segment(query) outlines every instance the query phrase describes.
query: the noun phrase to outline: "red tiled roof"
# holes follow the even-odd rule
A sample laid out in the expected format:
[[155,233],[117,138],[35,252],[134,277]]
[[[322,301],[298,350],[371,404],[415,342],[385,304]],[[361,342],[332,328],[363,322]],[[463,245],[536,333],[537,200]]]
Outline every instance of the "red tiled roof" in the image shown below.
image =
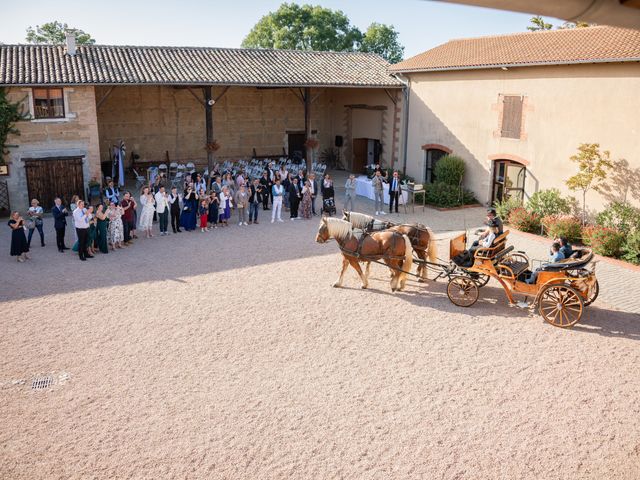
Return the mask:
[[504,66],[529,66],[600,62],[640,61],[640,31],[606,26],[594,26],[592,27],[532,32],[464,39],[455,39],[390,67],[390,72],[432,71],[499,67]]

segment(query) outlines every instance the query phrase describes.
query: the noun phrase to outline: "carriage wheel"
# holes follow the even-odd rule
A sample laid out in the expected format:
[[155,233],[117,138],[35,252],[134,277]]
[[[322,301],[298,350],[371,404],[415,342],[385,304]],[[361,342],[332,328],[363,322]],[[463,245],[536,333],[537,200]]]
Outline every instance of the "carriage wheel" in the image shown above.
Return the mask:
[[591,294],[587,300],[584,300],[584,306],[586,306],[590,305],[597,299],[599,292],[599,285],[597,279],[596,281],[593,290]]
[[557,327],[564,328],[570,327],[574,325],[580,320],[583,310],[583,301],[581,295],[573,288],[568,285],[548,285],[540,294],[539,307],[539,312],[547,322]]
[[447,295],[451,302],[456,305],[462,307],[470,307],[478,300],[479,294],[478,286],[474,280],[469,277],[459,276],[455,276],[449,282],[447,288]]

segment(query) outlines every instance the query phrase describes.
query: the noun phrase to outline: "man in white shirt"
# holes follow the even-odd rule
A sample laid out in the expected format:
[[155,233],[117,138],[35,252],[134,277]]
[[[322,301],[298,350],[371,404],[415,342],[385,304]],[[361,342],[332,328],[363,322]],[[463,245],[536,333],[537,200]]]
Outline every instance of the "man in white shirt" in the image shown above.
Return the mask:
[[86,258],[93,258],[93,255],[88,254],[87,247],[89,227],[89,223],[92,217],[91,212],[85,208],[84,200],[79,200],[77,203],[77,208],[74,210],[73,215],[74,222],[78,239],[78,250],[80,261],[86,261]]
[[[170,212],[172,229],[174,233],[180,233],[180,211],[181,213],[180,204],[180,200],[179,195],[176,187],[172,187],[171,193],[168,197],[168,202],[170,206]],[[219,180],[219,177],[216,178]]]
[[391,179],[389,182],[389,198],[390,196],[389,205],[389,213],[392,213],[394,204],[395,202],[395,213],[398,214],[398,207],[400,191],[400,180],[399,176],[398,171],[394,171]]
[[160,186],[159,191],[155,195],[156,207],[156,211],[159,219],[160,235],[164,236],[168,234],[167,229],[168,229],[169,209],[169,200],[164,186]]

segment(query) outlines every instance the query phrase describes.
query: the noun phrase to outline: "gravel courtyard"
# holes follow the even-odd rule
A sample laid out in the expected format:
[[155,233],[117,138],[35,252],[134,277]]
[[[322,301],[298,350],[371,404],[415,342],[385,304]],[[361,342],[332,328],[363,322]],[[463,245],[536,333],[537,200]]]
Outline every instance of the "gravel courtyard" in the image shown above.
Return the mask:
[[[341,261],[335,244],[315,244],[316,220],[270,224],[261,210],[260,225],[141,239],[132,247],[80,263],[71,253],[58,254],[48,218],[48,246],[41,249],[36,238],[31,261],[20,265],[8,255],[9,228],[1,229],[0,279],[0,479],[152,478],[261,479],[566,479],[640,479],[640,315],[632,309],[613,310],[603,298],[587,309],[581,323],[569,331],[555,328],[522,310],[506,306],[504,293],[493,282],[481,290],[481,300],[468,310],[455,307],[447,300],[444,282],[420,284],[410,279],[406,292],[391,294],[386,270],[374,264],[370,290],[362,291],[354,272],[347,274],[344,289],[332,289]],[[443,212],[419,210],[400,219],[416,218],[439,231],[474,226],[482,221],[483,209]],[[33,378],[47,376],[54,380],[48,389],[32,389]],[[363,200],[358,210],[371,212],[373,206]]]

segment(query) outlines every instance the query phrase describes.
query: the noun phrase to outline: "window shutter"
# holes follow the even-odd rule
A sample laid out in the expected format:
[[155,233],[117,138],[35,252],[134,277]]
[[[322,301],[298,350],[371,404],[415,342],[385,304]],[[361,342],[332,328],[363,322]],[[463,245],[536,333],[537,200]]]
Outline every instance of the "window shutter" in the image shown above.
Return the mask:
[[520,137],[522,124],[522,114],[523,96],[504,96],[503,103],[503,110],[501,134],[502,137],[519,139]]

